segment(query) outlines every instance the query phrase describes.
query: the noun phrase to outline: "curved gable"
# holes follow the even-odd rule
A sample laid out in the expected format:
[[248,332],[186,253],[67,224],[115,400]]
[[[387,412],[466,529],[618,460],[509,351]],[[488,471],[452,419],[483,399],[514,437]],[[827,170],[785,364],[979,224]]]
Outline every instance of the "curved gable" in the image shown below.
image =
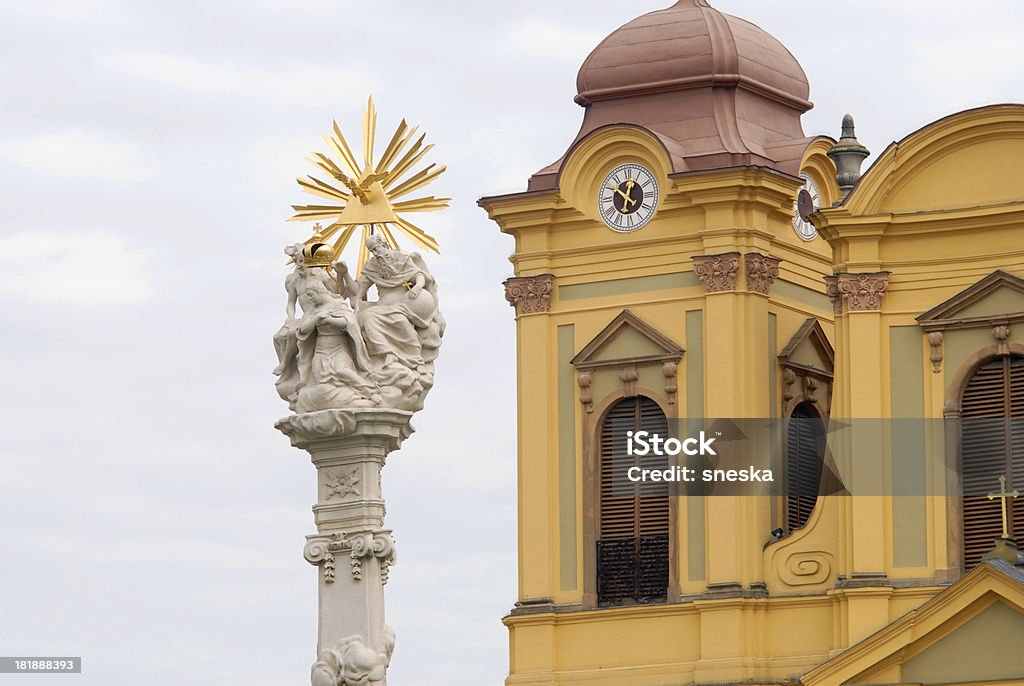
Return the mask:
[[927,126],[888,148],[864,176],[844,204],[855,214],[901,213],[997,205],[1024,198],[1024,105],[1009,104],[989,106],[952,115]]

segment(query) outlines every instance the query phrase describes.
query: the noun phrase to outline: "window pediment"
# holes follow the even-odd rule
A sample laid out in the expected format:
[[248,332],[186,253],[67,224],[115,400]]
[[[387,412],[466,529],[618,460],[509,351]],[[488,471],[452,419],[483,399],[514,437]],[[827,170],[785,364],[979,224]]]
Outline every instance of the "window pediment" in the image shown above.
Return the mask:
[[829,381],[833,378],[834,368],[834,350],[818,320],[810,317],[801,327],[778,356],[781,367],[791,369],[800,376],[804,375],[817,377]]
[[627,309],[623,311],[570,361],[580,371],[608,367],[620,367],[624,364],[634,364],[646,362],[678,362],[685,350],[672,340],[649,325]]
[[1003,270],[998,270],[944,302],[919,316],[917,320],[926,331],[941,331],[951,329],[971,328],[1024,321],[1024,279]]

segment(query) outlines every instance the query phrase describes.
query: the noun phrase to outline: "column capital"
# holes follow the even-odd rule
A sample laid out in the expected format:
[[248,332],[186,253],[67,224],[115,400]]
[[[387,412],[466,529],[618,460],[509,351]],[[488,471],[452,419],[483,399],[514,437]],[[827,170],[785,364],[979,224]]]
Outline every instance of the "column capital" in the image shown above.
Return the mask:
[[753,293],[768,295],[771,287],[778,278],[781,259],[772,257],[758,253],[748,253],[744,256],[745,264],[747,290]]
[[714,255],[692,256],[695,267],[695,273],[704,285],[706,293],[714,293],[735,291],[739,267],[740,252],[731,252]]
[[551,301],[554,288],[555,277],[552,273],[529,277],[516,277],[510,278],[503,282],[506,300],[515,308],[517,316],[549,312],[551,308]]
[[844,310],[848,313],[853,312],[876,312],[881,311],[882,296],[888,291],[890,271],[865,273],[849,273],[841,272],[834,275],[824,277],[827,288],[827,294],[833,304],[835,314],[842,314]]

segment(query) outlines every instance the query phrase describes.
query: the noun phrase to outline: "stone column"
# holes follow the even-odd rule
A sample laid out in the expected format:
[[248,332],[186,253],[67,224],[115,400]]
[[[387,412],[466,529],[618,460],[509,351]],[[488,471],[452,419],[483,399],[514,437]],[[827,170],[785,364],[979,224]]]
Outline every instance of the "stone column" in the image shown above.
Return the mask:
[[397,559],[391,531],[384,528],[385,505],[381,489],[381,470],[389,453],[398,449],[402,441],[412,433],[411,412],[379,409],[338,409],[292,415],[280,420],[274,425],[289,437],[293,446],[308,451],[317,470],[318,498],[313,510],[317,533],[307,536],[303,557],[318,568],[318,661],[313,665],[312,685],[386,684],[386,671],[394,645],[394,633],[385,623],[384,590],[389,568]]

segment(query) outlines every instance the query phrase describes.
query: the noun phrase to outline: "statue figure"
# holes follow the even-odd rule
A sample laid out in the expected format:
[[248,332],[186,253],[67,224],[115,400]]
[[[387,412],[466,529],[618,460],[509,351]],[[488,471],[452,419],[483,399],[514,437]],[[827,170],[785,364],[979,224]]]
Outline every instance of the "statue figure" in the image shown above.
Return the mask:
[[384,681],[386,669],[390,662],[395,642],[395,634],[390,627],[384,626],[384,644],[381,651],[375,650],[365,645],[361,636],[349,636],[340,640],[335,646],[321,652],[312,668],[311,679],[312,686],[366,686]]
[[[418,410],[422,408],[424,394],[433,386],[433,362],[437,357],[446,322],[438,310],[436,283],[419,254],[393,250],[380,235],[370,235],[365,242],[372,255],[355,284],[359,304],[357,316],[369,353],[378,366],[375,377],[385,390],[385,404],[402,409]],[[376,302],[365,302],[370,286],[376,286],[378,297]]]
[[296,412],[307,412],[340,407],[373,407],[379,405],[381,400],[379,387],[367,378],[366,373],[370,371],[370,361],[354,313],[340,296],[330,291],[323,283],[312,281],[306,285],[305,298],[309,304],[298,324],[296,332],[298,355],[299,386],[294,402]]
[[[279,363],[275,370],[277,391],[293,411],[302,413],[330,409],[377,407],[416,411],[423,407],[424,397],[434,382],[434,367],[446,323],[438,310],[436,284],[420,255],[391,249],[383,238],[373,234],[365,242],[372,256],[357,280],[353,280],[344,261],[332,262],[333,276],[322,259],[309,264],[301,244],[287,246],[284,252],[295,260],[295,269],[286,278],[286,321],[273,339]],[[379,299],[367,302],[367,293],[375,286]]]
[[306,294],[307,285],[313,283],[321,283],[331,291],[338,286],[323,269],[307,266],[302,253],[303,243],[286,246],[283,252],[295,262],[295,270],[285,278],[285,286],[288,297],[286,308],[286,321],[273,338],[279,362],[273,373],[279,377],[275,385],[281,398],[292,404],[299,387],[298,351],[296,305],[300,304],[304,313],[312,306]]

